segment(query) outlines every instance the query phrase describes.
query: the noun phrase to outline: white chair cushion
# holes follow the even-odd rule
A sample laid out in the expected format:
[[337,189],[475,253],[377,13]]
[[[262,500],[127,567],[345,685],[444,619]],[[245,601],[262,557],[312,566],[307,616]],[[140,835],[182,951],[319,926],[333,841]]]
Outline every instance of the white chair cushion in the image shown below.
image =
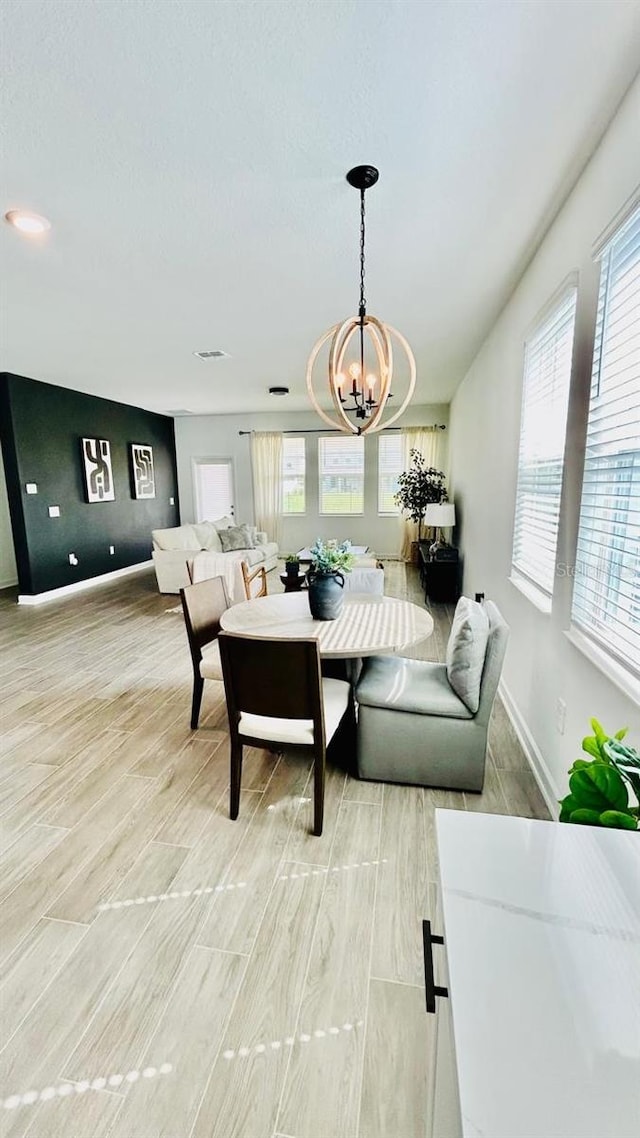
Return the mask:
[[[314,740],[312,719],[287,719],[263,716],[247,713],[241,713],[239,721],[239,733],[243,735],[268,741],[292,745],[312,745]],[[322,682],[326,742],[328,743],[335,733],[348,707],[350,688],[349,684],[338,679],[324,678]]]
[[196,551],[200,550],[201,545],[192,525],[187,524],[166,529],[157,529],[152,531],[152,538],[159,550],[173,550]]
[[202,650],[202,659],[200,663],[200,674],[202,678],[209,679],[222,680],[223,677],[219,646],[217,639],[207,646]]
[[480,696],[480,687],[486,652],[489,630],[489,622],[487,614],[482,605],[465,597],[461,597],[456,607],[446,653],[446,665],[448,681],[453,689],[469,710],[474,714],[478,711]]

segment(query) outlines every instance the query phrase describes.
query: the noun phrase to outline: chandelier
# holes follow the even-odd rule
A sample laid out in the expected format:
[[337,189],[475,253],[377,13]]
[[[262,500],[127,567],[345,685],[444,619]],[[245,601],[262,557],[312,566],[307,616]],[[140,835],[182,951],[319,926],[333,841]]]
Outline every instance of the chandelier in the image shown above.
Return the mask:
[[[308,394],[316,412],[328,425],[345,433],[361,434],[382,430],[397,420],[410,402],[416,383],[416,363],[410,347],[403,334],[366,312],[365,285],[365,192],[378,181],[379,173],[374,166],[364,165],[353,168],[346,176],[349,184],[360,191],[360,293],[358,315],[332,327],[317,341],[308,360],[306,378]],[[393,415],[383,419],[387,401],[394,396],[391,388],[394,366],[392,341],[396,341],[405,354],[409,373],[408,388],[403,402]],[[321,351],[330,340],[328,360],[328,386],[337,417],[333,418],[322,409],[314,390],[314,371]]]

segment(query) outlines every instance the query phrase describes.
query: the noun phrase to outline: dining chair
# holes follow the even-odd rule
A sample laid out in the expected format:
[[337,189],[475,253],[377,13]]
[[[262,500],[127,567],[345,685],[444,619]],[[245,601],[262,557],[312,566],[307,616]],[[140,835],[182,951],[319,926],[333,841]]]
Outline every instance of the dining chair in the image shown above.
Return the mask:
[[314,835],[321,836],[323,825],[326,748],[352,704],[350,686],[345,681],[321,677],[319,644],[315,639],[273,639],[221,632],[219,641],[226,696],[230,738],[230,818],[238,818],[244,746],[274,747],[279,753],[286,749],[312,758],[314,766]]
[[[251,572],[246,562],[242,559],[241,564],[242,575],[246,599],[249,600],[267,595],[267,576],[264,566],[260,566]],[[253,582],[260,577],[260,586],[256,589],[253,588]]]
[[230,605],[224,578],[219,576],[181,588],[180,593],[193,667],[193,687],[191,717],[191,729],[197,729],[205,678],[222,681],[223,677],[217,640],[220,630],[220,618]]

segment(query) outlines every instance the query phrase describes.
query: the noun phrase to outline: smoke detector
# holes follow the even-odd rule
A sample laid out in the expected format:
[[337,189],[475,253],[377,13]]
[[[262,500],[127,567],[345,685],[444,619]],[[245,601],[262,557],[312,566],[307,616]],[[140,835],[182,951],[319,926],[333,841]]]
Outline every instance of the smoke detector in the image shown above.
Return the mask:
[[208,361],[214,359],[230,358],[228,353],[222,350],[206,350],[202,351],[195,351],[193,354],[198,358],[204,361]]
[[272,386],[268,388],[269,394],[277,396],[284,396],[289,394],[289,388],[285,386]]

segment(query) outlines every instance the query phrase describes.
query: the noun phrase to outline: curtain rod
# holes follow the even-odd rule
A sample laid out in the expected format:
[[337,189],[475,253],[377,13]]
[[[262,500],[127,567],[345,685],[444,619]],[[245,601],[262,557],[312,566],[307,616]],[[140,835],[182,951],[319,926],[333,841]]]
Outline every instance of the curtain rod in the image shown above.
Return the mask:
[[[285,435],[316,434],[346,433],[329,428],[323,429],[301,429],[295,430],[287,430],[280,432],[273,432]],[[431,424],[429,425],[420,425],[418,429],[427,430],[447,430],[446,425],[442,424]],[[400,427],[381,428],[383,431],[375,433],[381,433],[384,431],[401,431],[407,429]],[[239,430],[239,436],[248,436],[255,432],[248,430]]]

